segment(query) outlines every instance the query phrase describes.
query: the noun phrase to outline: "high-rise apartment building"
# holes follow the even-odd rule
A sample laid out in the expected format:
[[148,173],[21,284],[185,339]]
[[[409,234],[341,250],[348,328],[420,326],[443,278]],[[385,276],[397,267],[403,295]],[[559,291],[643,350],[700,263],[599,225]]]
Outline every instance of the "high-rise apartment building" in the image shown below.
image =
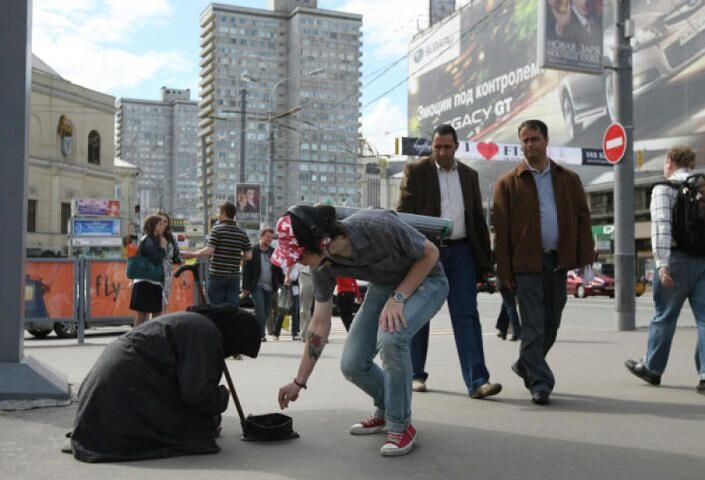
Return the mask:
[[151,210],[163,208],[173,217],[197,220],[203,219],[199,205],[200,185],[198,178],[198,167],[200,160],[200,152],[198,132],[198,102],[190,100],[190,90],[162,87],[160,100],[149,100],[122,98],[117,99],[116,130],[116,156],[137,166],[143,171],[138,178],[137,194],[144,207]]
[[270,0],[268,10],[218,4],[210,4],[201,15],[200,133],[206,151],[209,209],[234,196],[235,186],[241,179],[241,155],[244,151],[244,182],[262,184],[263,200],[262,217],[270,221],[295,202],[329,202],[359,206],[359,190],[356,168],[356,144],[360,125],[361,15],[318,9],[316,0]]

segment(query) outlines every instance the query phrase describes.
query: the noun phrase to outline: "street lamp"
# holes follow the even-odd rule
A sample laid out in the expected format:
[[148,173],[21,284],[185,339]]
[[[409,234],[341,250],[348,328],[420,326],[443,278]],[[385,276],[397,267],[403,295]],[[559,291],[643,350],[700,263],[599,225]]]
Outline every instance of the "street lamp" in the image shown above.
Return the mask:
[[268,223],[273,224],[274,197],[273,190],[273,169],[275,148],[273,122],[276,118],[280,118],[291,113],[294,113],[300,109],[293,109],[286,113],[275,117],[273,114],[274,110],[274,98],[276,89],[286,82],[299,77],[315,76],[325,72],[324,68],[319,68],[303,73],[290,76],[276,82],[272,87],[270,93],[267,119],[269,131],[269,143],[268,176],[267,208],[266,210]]

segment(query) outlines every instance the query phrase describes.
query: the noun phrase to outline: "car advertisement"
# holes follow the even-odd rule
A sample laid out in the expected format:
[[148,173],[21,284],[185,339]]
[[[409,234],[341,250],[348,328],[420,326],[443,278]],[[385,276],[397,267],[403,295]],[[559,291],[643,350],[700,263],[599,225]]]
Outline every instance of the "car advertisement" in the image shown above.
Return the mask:
[[[410,44],[408,92],[409,137],[429,139],[435,126],[444,123],[454,125],[462,141],[507,144],[517,144],[517,128],[521,121],[531,118],[541,118],[549,127],[550,142],[554,146],[600,149],[605,128],[615,120],[613,72],[615,39],[613,0],[602,0],[603,74],[586,74],[541,68],[537,54],[539,9],[541,3],[534,0],[479,0],[460,9],[451,17],[417,35]],[[663,152],[675,144],[685,144],[699,151],[705,142],[705,43],[705,0],[645,0],[632,3],[631,16],[635,26],[632,47],[635,142],[635,153],[644,155],[645,168],[662,169]],[[569,0],[566,5],[571,8],[581,0]],[[559,10],[564,2],[550,0]],[[594,164],[603,164],[603,159],[594,157]],[[543,7],[553,16],[553,11],[547,3]]]

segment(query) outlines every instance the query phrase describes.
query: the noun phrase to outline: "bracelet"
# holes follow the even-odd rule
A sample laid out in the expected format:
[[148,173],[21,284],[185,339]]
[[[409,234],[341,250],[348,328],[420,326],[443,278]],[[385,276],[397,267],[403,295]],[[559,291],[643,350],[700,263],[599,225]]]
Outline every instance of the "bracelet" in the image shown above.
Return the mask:
[[298,382],[296,378],[294,378],[293,381],[293,383],[297,386],[302,389],[307,389],[307,387],[306,383],[302,383]]

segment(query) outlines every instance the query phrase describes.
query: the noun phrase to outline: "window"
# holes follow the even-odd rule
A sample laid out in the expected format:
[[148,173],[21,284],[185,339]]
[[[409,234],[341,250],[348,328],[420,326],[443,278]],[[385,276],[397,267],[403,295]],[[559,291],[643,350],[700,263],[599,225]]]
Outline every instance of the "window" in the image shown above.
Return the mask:
[[99,165],[100,163],[100,136],[98,132],[93,130],[89,133],[88,140],[88,163]]
[[68,224],[70,220],[71,216],[71,204],[68,202],[62,202],[61,205],[61,217],[60,215],[61,221],[60,230],[62,234],[68,234]]
[[37,204],[37,200],[30,199],[28,200],[27,221],[27,232],[36,232],[36,222]]

